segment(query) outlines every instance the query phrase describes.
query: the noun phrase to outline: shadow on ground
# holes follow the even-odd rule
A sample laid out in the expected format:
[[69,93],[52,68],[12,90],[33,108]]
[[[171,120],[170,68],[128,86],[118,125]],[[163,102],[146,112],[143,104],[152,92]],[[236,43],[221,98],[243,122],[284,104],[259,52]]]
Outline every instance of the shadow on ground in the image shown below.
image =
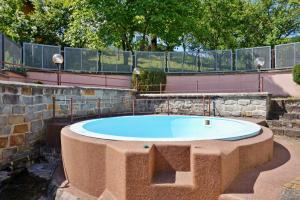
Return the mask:
[[282,165],[283,165],[290,160],[291,156],[289,151],[282,145],[276,142],[274,142],[274,153],[272,161],[269,162],[257,167],[257,168],[253,169],[249,171],[239,175],[224,193],[224,194],[229,193],[254,193],[254,185],[257,179],[261,172],[262,172],[274,169]]

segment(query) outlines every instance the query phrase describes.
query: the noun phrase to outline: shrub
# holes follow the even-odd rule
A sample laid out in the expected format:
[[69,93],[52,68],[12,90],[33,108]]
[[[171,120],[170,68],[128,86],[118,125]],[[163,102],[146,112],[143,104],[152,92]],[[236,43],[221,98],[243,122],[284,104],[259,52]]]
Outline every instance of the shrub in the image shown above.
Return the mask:
[[[139,75],[135,74],[132,75],[132,87],[138,91],[143,92],[151,91],[158,92],[162,89],[163,92],[165,90],[166,82],[166,75],[164,71],[162,70],[149,70],[141,69]],[[162,87],[160,88],[160,83]]]
[[22,67],[10,66],[11,67],[7,67],[6,69],[11,72],[13,72],[24,76],[28,75],[26,73],[26,69]]
[[295,82],[300,85],[300,64],[296,65],[293,69],[293,78],[294,82]]

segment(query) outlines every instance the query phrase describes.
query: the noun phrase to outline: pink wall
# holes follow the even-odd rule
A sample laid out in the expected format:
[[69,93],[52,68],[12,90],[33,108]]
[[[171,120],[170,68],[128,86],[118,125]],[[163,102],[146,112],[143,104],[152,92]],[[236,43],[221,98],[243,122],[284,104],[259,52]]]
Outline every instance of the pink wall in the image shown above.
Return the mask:
[[[220,92],[258,92],[258,74],[254,72],[250,72],[248,73],[213,74],[207,74],[173,75],[168,75],[167,80],[166,92],[209,92],[213,93]],[[63,85],[94,86],[100,87],[123,88],[131,88],[131,75],[114,75],[80,74],[64,72],[62,75],[62,81]],[[262,87],[264,92],[268,92],[278,96],[295,96],[300,97],[300,86],[293,82],[292,77],[291,70],[287,70],[283,71],[269,71],[260,73],[263,78]],[[12,75],[9,76],[11,80],[23,82],[31,82],[40,81],[46,84],[56,84],[57,80],[56,73],[46,72],[39,72],[29,71],[27,77]]]
[[[63,72],[65,73],[61,73],[61,77],[62,85],[67,85],[88,86],[102,87],[121,88],[130,88],[131,86],[131,76],[125,75],[111,75],[89,74],[81,74],[71,73]],[[56,73],[34,72],[27,72],[27,77],[26,81],[29,82],[41,81],[45,84],[57,84],[57,75]]]
[[[252,72],[250,73],[228,74],[207,74],[184,76],[168,76],[167,83],[166,92],[174,92],[178,91],[183,92],[209,92],[213,93],[220,92],[258,92],[258,74]],[[295,96],[300,97],[300,86],[293,82],[292,77],[291,71],[272,71],[267,72],[262,72],[260,77],[263,77],[261,86],[264,92],[269,92],[276,96]]]

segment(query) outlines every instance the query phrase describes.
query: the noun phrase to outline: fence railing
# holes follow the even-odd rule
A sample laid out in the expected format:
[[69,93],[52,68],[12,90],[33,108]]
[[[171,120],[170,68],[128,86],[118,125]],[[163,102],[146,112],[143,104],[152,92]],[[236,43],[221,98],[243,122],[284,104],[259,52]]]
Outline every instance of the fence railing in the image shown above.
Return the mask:
[[0,61],[2,64],[0,67],[9,67],[2,63],[22,64],[33,68],[45,70],[55,70],[58,68],[52,62],[52,55],[58,53],[63,54],[64,58],[64,66],[63,70],[67,71],[84,72],[99,72],[122,73],[132,73],[132,70],[136,67],[147,69],[161,69],[168,73],[187,73],[218,72],[245,71],[256,70],[255,59],[259,57],[264,59],[265,63],[262,69],[267,70],[273,68],[278,69],[287,68],[291,68],[297,64],[300,64],[300,42],[280,45],[276,45],[273,53],[270,46],[236,49],[234,53],[230,50],[217,50],[193,52],[166,52],[136,51],[132,52],[128,51],[123,51],[116,49],[107,49],[100,51],[89,49],[65,47],[63,51],[60,46],[46,45],[27,43],[23,43],[23,46],[11,40],[4,35],[0,33]]
[[[71,123],[78,120],[111,116],[122,115],[160,114],[164,114],[171,115],[169,114],[198,115],[209,116],[211,115],[216,116],[218,112],[215,106],[214,101],[210,96],[203,95],[196,98],[184,98],[176,99],[167,97],[167,98],[156,99],[150,98],[127,98],[123,97],[119,98],[84,98],[86,99],[70,98],[61,99],[54,96],[52,98],[52,119],[67,118]],[[191,103],[191,108],[187,110],[183,108],[181,109],[176,106],[179,102],[187,102]]]

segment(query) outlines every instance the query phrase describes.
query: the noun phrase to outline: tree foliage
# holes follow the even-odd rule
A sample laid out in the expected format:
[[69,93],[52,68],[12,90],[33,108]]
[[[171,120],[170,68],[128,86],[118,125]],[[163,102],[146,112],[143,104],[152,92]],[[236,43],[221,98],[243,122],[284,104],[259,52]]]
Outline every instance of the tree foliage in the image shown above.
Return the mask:
[[[231,49],[264,45],[272,45],[294,41],[293,37],[300,33],[300,0],[182,0],[178,1],[172,0],[108,0],[47,0],[43,1],[37,0],[1,0],[0,5],[0,31],[13,38],[20,41],[29,41],[48,44],[56,44],[64,46],[83,47],[100,49],[110,45],[130,51],[137,50],[172,50],[176,45],[184,48],[223,49]],[[139,34],[142,39],[137,41],[133,38]],[[33,8],[30,12],[24,8],[29,5]]]

